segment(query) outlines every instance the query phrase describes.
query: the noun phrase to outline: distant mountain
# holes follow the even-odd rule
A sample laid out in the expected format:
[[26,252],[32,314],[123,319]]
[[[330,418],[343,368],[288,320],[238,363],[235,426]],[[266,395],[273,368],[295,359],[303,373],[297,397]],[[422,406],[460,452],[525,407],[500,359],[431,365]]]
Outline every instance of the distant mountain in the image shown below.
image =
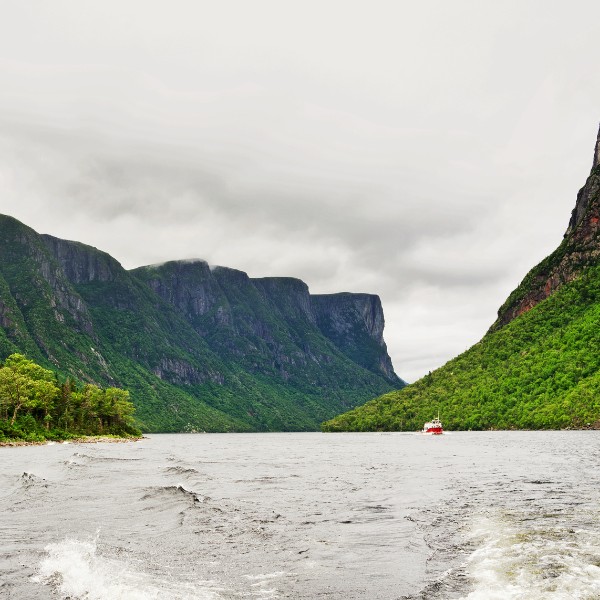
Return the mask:
[[84,244],[39,234],[13,218],[0,215],[0,359],[19,351],[36,361],[84,381],[129,388],[141,424],[147,431],[226,431],[315,430],[322,421],[373,396],[406,385],[395,375],[383,338],[383,312],[378,296],[363,294],[310,295],[307,285],[293,278],[251,278],[241,271],[222,267],[210,268],[204,260],[174,261],[127,271],[112,256]]
[[445,426],[451,429],[527,428],[600,427],[600,255],[600,136],[599,132],[590,176],[580,191],[563,241],[553,253],[531,270],[498,311],[498,319],[480,342],[439,369],[401,391],[392,392],[325,423],[322,428],[327,431],[350,430],[418,430],[439,411]]

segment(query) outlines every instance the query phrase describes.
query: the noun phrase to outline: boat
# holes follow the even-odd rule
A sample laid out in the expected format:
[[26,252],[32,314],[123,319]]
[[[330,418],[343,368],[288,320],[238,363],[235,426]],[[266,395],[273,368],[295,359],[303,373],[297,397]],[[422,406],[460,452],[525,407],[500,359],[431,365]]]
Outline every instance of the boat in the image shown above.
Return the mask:
[[438,417],[433,419],[431,422],[426,422],[423,428],[422,433],[426,434],[439,435],[443,434],[443,427],[441,422],[439,418],[439,412]]

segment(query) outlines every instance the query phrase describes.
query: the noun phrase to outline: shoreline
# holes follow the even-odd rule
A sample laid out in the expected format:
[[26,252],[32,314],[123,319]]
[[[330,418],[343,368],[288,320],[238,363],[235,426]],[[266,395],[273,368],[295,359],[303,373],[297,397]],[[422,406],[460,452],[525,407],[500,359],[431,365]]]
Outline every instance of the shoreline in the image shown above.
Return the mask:
[[86,436],[65,440],[58,440],[32,441],[18,440],[0,441],[0,447],[44,446],[45,445],[56,445],[102,443],[123,443],[134,442],[146,439],[144,436],[138,437],[123,437],[123,438],[104,436]]

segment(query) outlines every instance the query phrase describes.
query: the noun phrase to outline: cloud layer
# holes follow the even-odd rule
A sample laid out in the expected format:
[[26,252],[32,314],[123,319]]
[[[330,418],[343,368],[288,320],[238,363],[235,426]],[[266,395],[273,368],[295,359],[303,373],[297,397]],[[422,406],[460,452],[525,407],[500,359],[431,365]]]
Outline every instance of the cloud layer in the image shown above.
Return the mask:
[[598,7],[593,2],[577,2],[550,10],[545,2],[410,2],[186,2],[24,2],[5,8],[0,31],[0,210],[44,232],[89,243],[109,252],[127,267],[192,256],[245,270],[252,276],[286,275],[304,278],[314,293],[346,290],[379,293],[386,313],[386,337],[398,374],[411,381],[478,341],[494,318],[496,309],[528,270],[559,243],[577,193],[589,170],[600,111],[600,80],[595,76]]

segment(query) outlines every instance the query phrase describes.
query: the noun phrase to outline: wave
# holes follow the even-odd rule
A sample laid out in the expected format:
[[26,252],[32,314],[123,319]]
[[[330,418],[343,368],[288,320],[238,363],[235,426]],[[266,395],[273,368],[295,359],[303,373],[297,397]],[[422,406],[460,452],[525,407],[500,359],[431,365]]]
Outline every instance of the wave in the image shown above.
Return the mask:
[[29,490],[33,488],[47,488],[48,486],[47,480],[32,473],[28,472],[23,472],[20,478],[21,487],[26,490]]
[[219,592],[223,590],[213,582],[206,581],[184,582],[159,577],[139,570],[125,560],[119,560],[103,556],[97,551],[97,536],[94,540],[84,541],[68,538],[60,542],[48,545],[45,549],[47,554],[41,563],[36,581],[50,587],[62,600],[217,600],[222,597]]
[[92,462],[123,462],[140,461],[142,458],[123,457],[105,456],[85,454],[86,453],[75,452],[71,458],[82,459]]
[[576,529],[559,525],[527,527],[502,519],[485,518],[478,522],[473,532],[473,537],[480,545],[470,556],[466,565],[466,573],[473,583],[473,590],[461,599],[465,600],[538,600],[542,598],[557,600],[591,599],[600,597],[600,532],[583,528]]
[[169,473],[173,473],[181,475],[197,475],[200,473],[196,469],[188,467],[188,468],[180,466],[165,467],[165,472]]
[[194,503],[206,502],[210,499],[206,496],[202,497],[194,492],[185,488],[181,485],[173,485],[171,486],[159,486],[148,488],[146,494],[140,498],[142,500],[166,498],[175,499],[186,499]]

